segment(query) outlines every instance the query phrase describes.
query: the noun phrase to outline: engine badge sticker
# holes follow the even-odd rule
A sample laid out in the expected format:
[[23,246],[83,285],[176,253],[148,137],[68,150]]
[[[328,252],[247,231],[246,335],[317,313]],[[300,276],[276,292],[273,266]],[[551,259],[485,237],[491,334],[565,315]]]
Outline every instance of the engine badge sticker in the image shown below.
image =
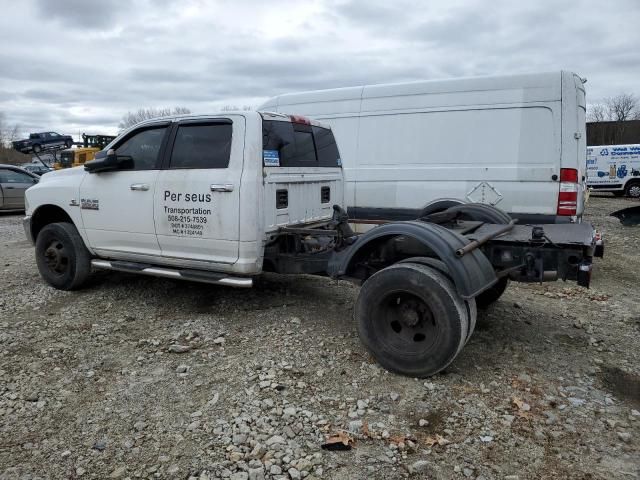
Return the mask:
[[278,150],[263,150],[263,155],[264,167],[279,167],[280,165],[279,154]]
[[81,209],[94,210],[99,210],[99,199],[88,199],[82,198],[81,201]]

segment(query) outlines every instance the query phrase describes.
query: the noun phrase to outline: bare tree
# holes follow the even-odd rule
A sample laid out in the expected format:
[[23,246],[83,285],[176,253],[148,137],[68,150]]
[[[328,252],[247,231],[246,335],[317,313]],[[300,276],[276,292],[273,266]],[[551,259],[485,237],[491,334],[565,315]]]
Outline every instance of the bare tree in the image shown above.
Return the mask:
[[606,120],[607,116],[607,110],[603,104],[593,104],[589,105],[587,117],[590,122],[602,122]]
[[11,142],[18,140],[18,136],[20,131],[20,127],[17,123],[11,127],[7,124],[5,112],[0,112],[0,163],[19,164],[28,162],[30,160],[29,156],[23,154],[13,149]]
[[605,103],[607,108],[609,119],[611,121],[618,121],[622,122],[631,119],[637,115],[640,106],[637,98],[632,94],[623,93],[613,97],[607,98]]
[[603,103],[589,105],[588,118],[590,122],[600,122],[601,124],[594,129],[589,141],[593,144],[618,144],[624,141],[624,137],[628,120],[640,120],[640,100],[634,94],[622,93],[613,97],[606,98]]
[[220,110],[224,112],[241,111],[249,111],[253,110],[253,107],[249,105],[243,105],[242,107],[235,105],[226,105],[220,108]]
[[141,108],[134,112],[127,112],[122,118],[118,125],[121,130],[123,130],[132,126],[145,120],[164,116],[188,114],[192,112],[188,108],[179,106],[172,108]]

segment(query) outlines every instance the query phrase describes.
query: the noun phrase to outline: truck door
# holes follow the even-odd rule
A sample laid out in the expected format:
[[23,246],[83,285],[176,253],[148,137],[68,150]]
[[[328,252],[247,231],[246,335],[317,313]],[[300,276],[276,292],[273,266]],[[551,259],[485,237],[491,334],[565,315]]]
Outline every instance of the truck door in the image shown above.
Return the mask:
[[170,122],[147,125],[134,130],[112,147],[118,156],[131,156],[131,168],[122,170],[86,174],[80,186],[80,205],[83,222],[90,246],[106,256],[120,252],[127,254],[136,254],[148,256],[160,256],[160,250],[156,237],[154,221],[154,195],[162,151],[168,137]]
[[238,260],[240,223],[239,204],[244,152],[245,120],[241,115],[227,118],[191,119],[181,121],[174,127],[163,163],[163,169],[159,174],[155,196],[155,221],[158,240],[163,257],[185,259],[222,264],[233,264]]

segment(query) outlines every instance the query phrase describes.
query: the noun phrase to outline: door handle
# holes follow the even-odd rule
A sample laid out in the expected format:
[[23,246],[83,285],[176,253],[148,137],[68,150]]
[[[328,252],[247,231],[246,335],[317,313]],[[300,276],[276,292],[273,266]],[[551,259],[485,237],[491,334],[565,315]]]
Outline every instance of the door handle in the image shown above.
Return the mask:
[[144,184],[140,183],[141,184],[132,184],[130,187],[131,190],[138,191],[148,191],[150,187],[149,186],[148,184]]
[[15,187],[11,186],[8,186],[4,188],[8,189],[15,189]]
[[209,189],[213,192],[232,192],[234,189],[234,185],[232,184],[211,184]]

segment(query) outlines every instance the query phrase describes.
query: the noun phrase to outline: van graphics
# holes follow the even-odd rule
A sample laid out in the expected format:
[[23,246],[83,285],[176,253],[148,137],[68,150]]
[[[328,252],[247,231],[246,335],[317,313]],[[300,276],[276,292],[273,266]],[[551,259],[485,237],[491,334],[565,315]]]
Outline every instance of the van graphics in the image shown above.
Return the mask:
[[640,176],[640,145],[628,145],[624,146],[610,146],[605,148],[591,147],[587,148],[586,170],[587,168],[587,186],[597,185],[601,187],[610,184],[616,188],[623,188],[625,182],[630,178],[636,177]]
[[277,150],[263,150],[263,161],[265,167],[280,167],[279,151]]
[[[166,189],[163,193],[164,202],[163,211],[167,224],[162,226],[163,233],[174,236],[197,237],[205,237],[207,226],[210,222],[210,218],[212,214],[212,209],[205,207],[212,202],[212,196],[208,193],[180,192],[176,192]],[[197,202],[205,206],[187,206]],[[167,206],[167,203],[175,203]],[[179,203],[178,207],[174,204]]]

